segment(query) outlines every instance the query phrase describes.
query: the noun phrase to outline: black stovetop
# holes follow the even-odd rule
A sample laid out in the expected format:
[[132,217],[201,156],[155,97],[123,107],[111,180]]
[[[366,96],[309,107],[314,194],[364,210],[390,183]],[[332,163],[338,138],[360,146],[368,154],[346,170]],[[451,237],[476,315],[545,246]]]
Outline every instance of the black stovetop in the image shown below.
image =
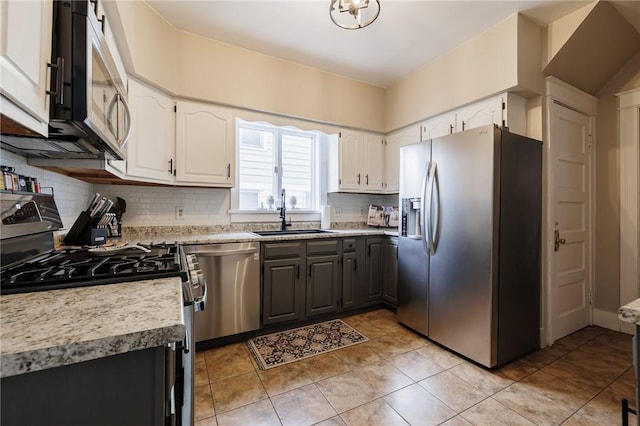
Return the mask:
[[181,265],[178,244],[162,244],[139,245],[151,251],[148,253],[136,248],[124,248],[112,251],[101,249],[94,250],[84,249],[70,249],[50,251],[0,271],[0,295],[86,286],[120,283],[122,282],[173,277],[181,277],[184,282],[187,276]]

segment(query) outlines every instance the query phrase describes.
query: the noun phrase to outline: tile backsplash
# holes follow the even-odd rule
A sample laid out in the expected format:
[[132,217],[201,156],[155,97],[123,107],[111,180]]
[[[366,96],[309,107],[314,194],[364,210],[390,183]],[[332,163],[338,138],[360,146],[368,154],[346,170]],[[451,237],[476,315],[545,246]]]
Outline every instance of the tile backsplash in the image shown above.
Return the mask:
[[[127,206],[123,218],[123,225],[128,227],[143,226],[186,226],[201,225],[205,226],[218,225],[224,225],[229,223],[230,193],[228,189],[145,186],[122,185],[94,185],[94,190],[102,195],[115,201],[117,197],[124,199]],[[176,208],[179,206],[183,207],[184,214],[182,219],[176,219]]]
[[[229,225],[230,193],[229,189],[209,188],[166,187],[122,185],[94,185],[95,191],[115,201],[118,196],[127,202],[127,208],[123,218],[123,226],[131,227],[142,226],[206,226]],[[397,195],[391,195],[347,194],[329,193],[326,198],[327,204],[332,206],[332,222],[366,222],[366,214],[369,204],[397,205]],[[183,207],[184,214],[182,218],[176,218],[176,210],[178,206]],[[342,211],[339,217],[333,214],[334,208],[338,208]],[[274,222],[278,221],[277,213],[274,213]],[[359,214],[362,208],[364,215]]]

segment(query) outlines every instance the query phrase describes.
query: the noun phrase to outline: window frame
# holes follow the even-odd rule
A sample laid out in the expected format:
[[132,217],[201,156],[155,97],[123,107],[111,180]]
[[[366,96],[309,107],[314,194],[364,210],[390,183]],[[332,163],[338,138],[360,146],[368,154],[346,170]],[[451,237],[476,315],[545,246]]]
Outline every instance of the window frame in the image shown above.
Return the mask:
[[278,191],[274,195],[277,207],[282,186],[283,171],[282,166],[282,141],[283,135],[312,137],[312,167],[311,176],[312,180],[311,203],[312,207],[303,209],[287,209],[287,216],[293,216],[295,221],[309,221],[320,220],[320,207],[324,199],[322,191],[324,191],[323,176],[321,176],[322,164],[324,156],[321,147],[323,138],[320,131],[302,130],[292,126],[278,126],[262,121],[246,121],[236,116],[235,124],[236,136],[236,186],[231,189],[230,222],[245,222],[249,221],[260,222],[269,222],[274,221],[273,216],[279,214],[278,210],[240,209],[240,134],[242,128],[274,133],[274,151],[273,166],[278,167],[278,171],[273,173],[273,185]]

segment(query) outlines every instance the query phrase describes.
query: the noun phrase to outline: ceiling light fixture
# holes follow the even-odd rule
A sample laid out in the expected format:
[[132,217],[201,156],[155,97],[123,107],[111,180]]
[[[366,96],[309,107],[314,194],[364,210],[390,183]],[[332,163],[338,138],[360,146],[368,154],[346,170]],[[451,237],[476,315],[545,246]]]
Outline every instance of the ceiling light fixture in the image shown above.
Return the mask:
[[380,12],[380,4],[379,0],[332,0],[330,6],[330,16],[332,21],[338,26],[345,29],[358,29],[363,28],[371,24],[378,16]]

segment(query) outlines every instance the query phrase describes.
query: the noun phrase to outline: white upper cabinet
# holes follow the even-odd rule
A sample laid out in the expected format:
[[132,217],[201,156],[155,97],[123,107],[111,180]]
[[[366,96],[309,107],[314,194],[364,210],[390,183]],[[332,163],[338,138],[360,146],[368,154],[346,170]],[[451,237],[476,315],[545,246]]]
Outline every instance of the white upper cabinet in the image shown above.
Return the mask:
[[30,129],[46,136],[48,132],[49,110],[49,97],[46,92],[49,86],[48,63],[51,57],[52,18],[53,14],[52,1],[27,1],[11,0],[0,2],[0,94],[0,104],[3,114]]
[[161,92],[130,79],[129,84],[128,98],[132,117],[132,130],[131,137],[127,145],[127,177],[157,182],[170,183],[174,180],[173,174],[174,164],[173,156],[175,148],[175,116],[174,107],[175,103],[172,98]]
[[383,192],[384,164],[384,147],[383,140],[381,135],[364,133],[363,151],[362,155],[363,163],[361,164],[362,182],[365,192]]
[[451,134],[456,130],[456,112],[447,112],[423,121],[420,125],[421,135],[421,140],[423,141]]
[[420,125],[413,125],[389,134],[385,138],[385,169],[384,189],[386,193],[397,193],[399,189],[399,153],[401,147],[410,144],[421,142],[421,129]]
[[349,130],[342,130],[338,142],[329,145],[329,192],[379,193],[383,191],[384,163],[384,145],[381,135]]
[[234,186],[235,166],[235,161],[233,117],[231,110],[221,107],[195,102],[177,101],[175,175],[176,183],[230,187]]
[[361,153],[364,135],[362,133],[345,130],[340,132],[339,145],[339,156],[338,160],[339,166],[339,191],[347,191],[360,192],[361,172],[360,167]]
[[455,131],[457,132],[479,127],[490,124],[502,125],[502,101],[501,97],[491,97],[460,108],[456,110],[456,122]]
[[495,124],[501,127],[505,126],[509,128],[512,132],[520,134],[526,134],[526,100],[516,95],[508,93],[499,95],[484,99],[469,105],[463,107],[455,111],[456,119],[456,131],[462,131],[490,124]]

